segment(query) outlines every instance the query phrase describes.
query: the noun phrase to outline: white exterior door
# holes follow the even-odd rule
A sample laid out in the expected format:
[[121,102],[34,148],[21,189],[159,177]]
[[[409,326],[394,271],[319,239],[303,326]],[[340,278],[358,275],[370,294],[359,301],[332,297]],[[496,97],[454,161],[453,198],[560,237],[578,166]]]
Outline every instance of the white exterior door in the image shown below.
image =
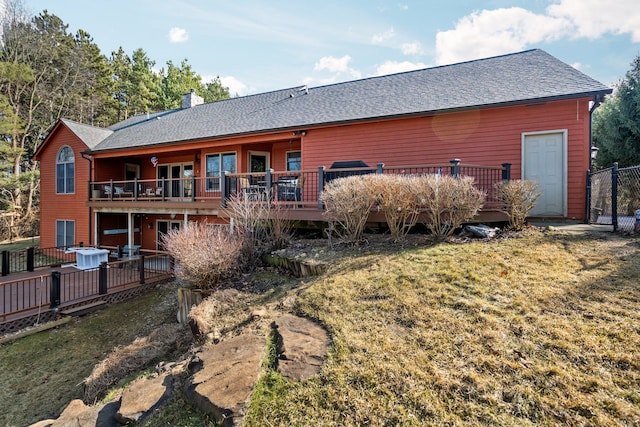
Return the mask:
[[566,156],[566,131],[553,131],[555,132],[523,134],[522,144],[523,148],[523,179],[539,182],[539,190],[541,194],[529,215],[534,216],[566,216],[566,195],[567,191]]

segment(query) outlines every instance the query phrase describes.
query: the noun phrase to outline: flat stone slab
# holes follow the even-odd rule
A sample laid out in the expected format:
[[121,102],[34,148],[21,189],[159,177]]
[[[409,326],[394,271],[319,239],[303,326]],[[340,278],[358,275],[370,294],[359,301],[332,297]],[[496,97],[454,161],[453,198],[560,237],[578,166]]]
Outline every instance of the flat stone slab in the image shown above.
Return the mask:
[[166,373],[154,377],[136,379],[122,393],[120,408],[115,416],[116,420],[123,424],[138,422],[143,418],[159,407],[168,399],[173,395],[173,381],[170,375]]
[[232,426],[241,421],[247,401],[259,376],[266,343],[266,337],[248,333],[214,344],[209,344],[202,348],[189,366],[189,370],[192,374],[185,386],[185,396],[202,411],[213,416],[222,421],[224,426]]
[[90,406],[85,405],[82,400],[77,399],[70,402],[69,404],[61,414],[59,418],[52,423],[50,427],[92,426],[99,427],[118,427],[121,425],[116,422],[114,416],[118,406],[117,402],[112,402],[104,405]]
[[278,361],[278,370],[284,377],[300,381],[308,378],[318,373],[325,359],[330,341],[327,331],[319,325],[306,318],[285,314],[276,321],[277,329],[282,339],[281,355]]

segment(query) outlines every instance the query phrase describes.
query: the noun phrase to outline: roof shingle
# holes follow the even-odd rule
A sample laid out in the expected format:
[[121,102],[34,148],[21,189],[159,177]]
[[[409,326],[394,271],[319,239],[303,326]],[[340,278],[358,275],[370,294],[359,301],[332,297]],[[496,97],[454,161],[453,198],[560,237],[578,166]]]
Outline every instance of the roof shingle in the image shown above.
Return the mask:
[[450,65],[311,88],[295,87],[271,92],[219,101],[190,108],[134,117],[109,128],[114,131],[92,150],[101,151],[143,146],[230,136],[321,125],[494,106],[587,96],[612,92],[609,88],[541,50],[535,49],[522,52]]

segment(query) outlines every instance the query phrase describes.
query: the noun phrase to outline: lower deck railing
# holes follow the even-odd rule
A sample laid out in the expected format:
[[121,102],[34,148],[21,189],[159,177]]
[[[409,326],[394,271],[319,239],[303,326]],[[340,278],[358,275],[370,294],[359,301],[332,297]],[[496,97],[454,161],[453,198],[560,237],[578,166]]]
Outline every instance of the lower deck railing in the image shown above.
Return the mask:
[[141,285],[172,276],[172,263],[170,257],[165,254],[155,254],[119,261],[103,263],[97,268],[87,270],[61,269],[27,278],[0,283],[0,323],[31,313],[35,310],[50,310],[79,301],[119,291],[124,288]]

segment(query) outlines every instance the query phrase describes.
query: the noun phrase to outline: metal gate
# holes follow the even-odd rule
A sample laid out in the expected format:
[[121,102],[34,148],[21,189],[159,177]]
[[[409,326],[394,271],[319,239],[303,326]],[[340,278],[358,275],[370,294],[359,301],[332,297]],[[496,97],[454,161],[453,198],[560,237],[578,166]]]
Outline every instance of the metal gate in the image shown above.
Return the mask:
[[590,200],[589,223],[613,225],[614,230],[633,231],[636,223],[636,212],[640,212],[640,165],[626,168],[619,168],[616,162],[612,167],[591,174],[591,195]]

